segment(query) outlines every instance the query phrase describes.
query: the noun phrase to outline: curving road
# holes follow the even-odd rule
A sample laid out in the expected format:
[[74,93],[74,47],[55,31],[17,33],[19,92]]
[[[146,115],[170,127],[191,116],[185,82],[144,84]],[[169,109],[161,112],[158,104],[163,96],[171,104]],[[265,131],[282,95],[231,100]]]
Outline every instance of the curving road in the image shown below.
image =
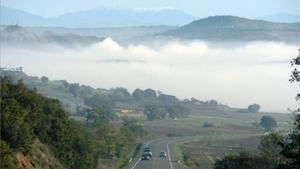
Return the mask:
[[[134,159],[124,168],[122,169],[179,169],[179,168],[178,164],[170,147],[170,143],[171,143],[175,140],[173,139],[157,139],[149,142],[145,144],[145,146],[149,146],[152,150],[153,156],[150,160],[141,160],[141,153]],[[166,151],[168,155],[166,158],[163,158],[159,157],[160,150],[161,151]]]

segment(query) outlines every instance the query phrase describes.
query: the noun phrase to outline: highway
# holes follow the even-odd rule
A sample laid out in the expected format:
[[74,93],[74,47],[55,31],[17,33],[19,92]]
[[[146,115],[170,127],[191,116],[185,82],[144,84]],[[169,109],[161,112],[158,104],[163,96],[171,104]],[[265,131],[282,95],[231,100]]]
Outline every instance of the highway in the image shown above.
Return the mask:
[[[174,139],[170,139],[164,138],[166,139],[159,139],[153,140],[147,143],[145,143],[145,146],[149,146],[151,148],[153,155],[151,159],[149,160],[141,160],[141,152],[125,167],[122,169],[179,169],[179,166],[177,162],[170,146],[172,146],[170,144],[174,141],[176,141]],[[158,156],[161,151],[166,151],[168,155],[168,156],[163,158]]]

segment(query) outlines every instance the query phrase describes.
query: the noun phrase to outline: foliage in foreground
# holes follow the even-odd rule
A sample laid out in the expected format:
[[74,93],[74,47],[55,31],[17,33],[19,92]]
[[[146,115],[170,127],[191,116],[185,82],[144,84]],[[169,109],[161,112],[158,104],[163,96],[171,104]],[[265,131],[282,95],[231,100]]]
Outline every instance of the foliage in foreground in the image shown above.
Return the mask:
[[0,154],[1,159],[0,166],[1,164],[1,169],[13,169],[17,168],[16,159],[15,160],[14,155],[11,148],[9,146],[5,141],[0,140],[1,156]]
[[85,126],[69,119],[68,114],[62,107],[58,100],[47,98],[31,90],[27,89],[23,83],[19,82],[15,85],[10,82],[9,77],[1,78],[1,158],[1,168],[16,168],[16,162],[14,154],[17,152],[21,152],[25,154],[29,152],[34,139],[38,138],[43,144],[47,144],[51,148],[55,155],[62,163],[66,168],[87,169],[97,168],[99,157],[114,156],[121,160],[127,158],[130,151],[135,149],[137,133],[143,133],[142,129],[130,122],[126,122],[121,128],[114,128],[109,121],[102,109],[96,110],[91,110],[89,118]]
[[258,151],[244,151],[240,152],[237,154],[231,154],[226,156],[222,159],[215,162],[214,167],[216,169],[238,169],[242,168],[249,169],[274,169],[280,164],[285,161],[285,159],[280,153],[282,149],[278,144],[279,142],[283,140],[282,136],[276,133],[272,133],[268,135],[263,137],[259,146],[259,147]]
[[95,145],[90,134],[83,127],[68,119],[68,116],[57,100],[46,98],[26,88],[23,83],[19,82],[15,85],[12,84],[8,78],[1,78],[1,140],[6,142],[13,151],[26,153],[30,151],[30,146],[35,138],[38,138],[41,142],[51,146],[57,158],[59,158],[64,165],[69,168],[95,168],[97,160],[96,158]]
[[[293,129],[290,133],[286,141],[280,143],[280,145],[283,149],[281,153],[284,156],[288,159],[287,161],[279,166],[278,169],[289,169],[300,168],[300,95],[299,90],[296,97],[299,106],[298,110],[295,111],[295,116],[294,127]],[[298,56],[291,61],[291,65],[295,67],[295,68],[292,72],[292,73],[290,81],[296,83],[300,88],[300,49],[299,52]]]

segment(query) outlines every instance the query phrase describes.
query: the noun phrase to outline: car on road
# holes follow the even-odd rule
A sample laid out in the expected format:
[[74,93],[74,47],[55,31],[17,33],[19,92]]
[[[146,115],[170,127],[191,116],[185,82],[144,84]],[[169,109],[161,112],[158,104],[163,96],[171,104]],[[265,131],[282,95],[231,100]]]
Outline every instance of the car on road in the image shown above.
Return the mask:
[[152,156],[153,155],[148,152],[144,152],[142,155],[142,158],[140,159],[145,160],[150,160],[150,159]]
[[167,157],[167,155],[166,151],[161,151],[159,156],[162,157]]
[[151,159],[152,157],[152,152],[150,147],[146,147],[145,149],[144,147],[143,153],[147,153],[150,157]]

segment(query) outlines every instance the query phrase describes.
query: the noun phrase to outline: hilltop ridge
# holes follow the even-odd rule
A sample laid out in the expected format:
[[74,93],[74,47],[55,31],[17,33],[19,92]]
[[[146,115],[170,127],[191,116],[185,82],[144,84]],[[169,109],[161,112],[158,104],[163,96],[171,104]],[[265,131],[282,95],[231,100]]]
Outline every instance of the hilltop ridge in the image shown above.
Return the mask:
[[197,20],[192,22],[177,29],[167,31],[161,35],[175,37],[183,39],[198,39],[212,41],[280,41],[292,43],[299,43],[300,31],[300,23],[277,23],[260,20],[256,20],[250,19],[234,16],[226,15],[228,16],[212,16]]

